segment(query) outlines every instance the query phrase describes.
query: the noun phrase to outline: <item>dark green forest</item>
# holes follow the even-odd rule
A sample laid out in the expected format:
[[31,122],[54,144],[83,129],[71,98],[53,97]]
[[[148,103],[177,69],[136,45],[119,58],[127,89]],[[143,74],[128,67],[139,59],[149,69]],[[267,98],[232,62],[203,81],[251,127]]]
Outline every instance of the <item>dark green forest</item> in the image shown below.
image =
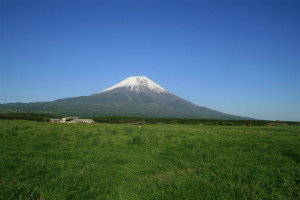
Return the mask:
[[145,123],[146,124],[180,124],[201,125],[209,125],[230,126],[272,126],[293,125],[298,125],[299,123],[300,122],[283,121],[279,121],[257,120],[223,120],[201,119],[189,119],[167,118],[149,118],[129,117],[93,117],[93,120],[100,123],[117,123],[121,124],[126,123],[141,124]]
[[[99,123],[120,124],[178,124],[202,125],[223,126],[271,126],[294,125],[299,125],[299,122],[285,121],[280,121],[258,120],[223,120],[201,119],[190,119],[168,118],[150,118],[130,117],[126,117],[111,116],[107,117],[91,117],[94,121]],[[25,120],[43,122],[48,122],[52,118],[61,118],[64,116],[56,116],[48,114],[28,113],[6,113],[4,114],[0,114],[0,119],[21,120]]]
[[44,114],[30,113],[0,113],[0,119],[18,120],[25,120],[34,121],[43,122],[47,122],[52,118],[60,118],[60,116],[56,116],[48,114]]

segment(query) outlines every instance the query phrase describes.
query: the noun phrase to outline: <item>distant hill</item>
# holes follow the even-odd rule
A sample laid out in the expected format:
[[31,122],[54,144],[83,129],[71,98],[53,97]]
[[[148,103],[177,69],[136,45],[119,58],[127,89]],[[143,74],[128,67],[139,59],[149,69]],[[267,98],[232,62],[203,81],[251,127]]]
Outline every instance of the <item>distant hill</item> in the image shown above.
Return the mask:
[[171,93],[144,76],[137,76],[133,77],[130,77],[115,85],[107,89],[92,95],[61,99],[48,102],[24,103],[18,103],[0,104],[0,113],[14,113],[18,112],[43,113],[66,116],[126,116],[147,117],[170,118],[219,119],[244,120],[251,119],[244,117],[231,115],[220,112],[204,107],[196,105]]

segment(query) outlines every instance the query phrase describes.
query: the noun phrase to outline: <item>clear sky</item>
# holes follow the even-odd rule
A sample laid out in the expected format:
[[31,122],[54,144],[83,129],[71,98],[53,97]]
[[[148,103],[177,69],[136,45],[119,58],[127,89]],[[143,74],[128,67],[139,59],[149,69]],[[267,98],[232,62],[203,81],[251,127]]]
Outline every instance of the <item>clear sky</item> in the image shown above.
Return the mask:
[[146,76],[172,93],[196,104],[230,114],[270,120],[300,120],[300,0],[134,0],[108,0],[104,1],[78,0],[0,0],[0,103],[48,101],[60,98],[89,95],[105,89],[130,76]]

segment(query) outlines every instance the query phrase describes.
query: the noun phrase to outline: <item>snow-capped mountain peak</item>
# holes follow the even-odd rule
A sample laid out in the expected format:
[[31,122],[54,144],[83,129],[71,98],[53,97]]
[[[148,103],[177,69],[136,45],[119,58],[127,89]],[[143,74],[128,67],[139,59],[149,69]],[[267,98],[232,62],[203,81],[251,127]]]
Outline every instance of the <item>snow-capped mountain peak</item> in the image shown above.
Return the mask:
[[139,92],[144,91],[147,89],[159,93],[169,92],[163,88],[148,78],[144,76],[132,76],[111,87],[97,93],[99,93],[109,91],[117,88],[121,88],[125,87],[131,90],[132,91]]

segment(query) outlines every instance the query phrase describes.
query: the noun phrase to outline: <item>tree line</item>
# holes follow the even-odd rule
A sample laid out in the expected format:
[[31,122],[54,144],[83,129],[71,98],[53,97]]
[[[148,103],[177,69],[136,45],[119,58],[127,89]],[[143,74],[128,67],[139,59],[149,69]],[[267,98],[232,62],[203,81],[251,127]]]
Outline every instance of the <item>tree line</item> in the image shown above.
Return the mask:
[[[99,123],[122,124],[181,124],[200,125],[223,126],[271,126],[294,125],[299,125],[299,122],[285,121],[279,121],[257,120],[224,120],[202,119],[190,119],[168,118],[150,118],[132,117],[128,117],[108,116],[106,117],[84,117],[86,118],[90,118]],[[32,113],[0,113],[0,119],[21,120],[26,120],[42,122],[48,122],[52,118],[61,118],[61,116],[56,116],[48,114]]]
[[57,117],[49,114],[30,113],[0,113],[0,119],[18,120],[26,120],[33,121],[44,122],[48,122],[51,118],[55,118]]
[[226,120],[204,119],[189,119],[167,118],[151,118],[129,117],[118,117],[113,116],[109,117],[93,117],[93,121],[100,123],[117,123],[122,124],[126,123],[131,124],[180,124],[201,125],[209,125],[230,126],[264,126],[271,125],[269,126],[295,125],[299,125],[299,122],[283,121],[279,121],[257,120]]

